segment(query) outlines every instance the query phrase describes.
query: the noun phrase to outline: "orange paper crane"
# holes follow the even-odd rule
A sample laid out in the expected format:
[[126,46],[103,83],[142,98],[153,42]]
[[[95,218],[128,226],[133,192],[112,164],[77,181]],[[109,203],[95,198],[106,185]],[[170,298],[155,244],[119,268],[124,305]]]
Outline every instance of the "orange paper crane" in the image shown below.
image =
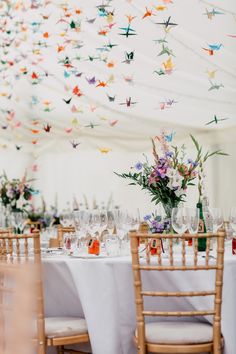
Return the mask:
[[206,51],[207,51],[210,56],[214,55],[214,50],[213,49],[203,48],[202,49]]
[[101,29],[98,33],[99,35],[106,36],[107,35],[109,31],[106,29]]
[[149,17],[153,15],[153,14],[152,10],[148,10],[147,6],[146,8],[145,6],[146,10],[146,11],[142,18],[143,19],[147,17]]
[[77,85],[76,85],[73,90],[73,94],[79,97],[82,96],[82,92],[81,91],[78,87]]
[[102,81],[98,80],[100,82],[95,86],[98,87],[106,87],[107,86],[107,82]]
[[126,16],[128,20],[129,25],[136,17],[137,16],[127,15]]
[[59,53],[65,50],[65,46],[59,45],[57,47],[57,52]]
[[35,129],[31,129],[32,134],[39,134],[40,132],[40,130]]

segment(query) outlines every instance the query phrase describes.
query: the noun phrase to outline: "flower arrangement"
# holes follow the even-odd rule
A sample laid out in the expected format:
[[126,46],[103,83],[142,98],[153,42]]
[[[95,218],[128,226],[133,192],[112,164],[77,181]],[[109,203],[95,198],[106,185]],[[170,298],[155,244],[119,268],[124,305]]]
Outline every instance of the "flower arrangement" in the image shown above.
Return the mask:
[[146,157],[144,162],[139,162],[133,167],[131,172],[127,173],[117,174],[119,176],[132,181],[129,185],[139,185],[143,190],[147,190],[152,195],[152,201],[156,204],[161,203],[166,213],[167,218],[170,218],[172,208],[177,207],[179,203],[185,200],[187,187],[195,184],[193,182],[197,176],[197,168],[201,157],[198,153],[194,159],[186,158],[185,146],[183,145],[179,148],[171,144],[175,133],[167,134],[163,131],[160,135],[155,137],[152,141],[154,162],[150,164]]
[[38,192],[32,187],[28,184],[33,180],[26,180],[26,173],[22,179],[15,179],[9,180],[5,172],[0,177],[0,200],[3,206],[8,207],[12,211],[26,211],[29,205],[33,195],[38,194]]

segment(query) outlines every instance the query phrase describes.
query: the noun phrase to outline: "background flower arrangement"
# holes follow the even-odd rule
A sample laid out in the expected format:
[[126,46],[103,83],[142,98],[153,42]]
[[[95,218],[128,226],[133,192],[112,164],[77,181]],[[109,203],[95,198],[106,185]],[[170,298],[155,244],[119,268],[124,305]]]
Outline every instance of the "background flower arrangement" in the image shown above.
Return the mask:
[[30,201],[32,200],[32,196],[38,194],[38,191],[33,188],[30,184],[33,180],[27,180],[26,173],[22,179],[15,179],[9,180],[5,172],[0,177],[0,200],[3,206],[9,208],[12,212],[16,211],[21,212],[27,212],[30,205]]

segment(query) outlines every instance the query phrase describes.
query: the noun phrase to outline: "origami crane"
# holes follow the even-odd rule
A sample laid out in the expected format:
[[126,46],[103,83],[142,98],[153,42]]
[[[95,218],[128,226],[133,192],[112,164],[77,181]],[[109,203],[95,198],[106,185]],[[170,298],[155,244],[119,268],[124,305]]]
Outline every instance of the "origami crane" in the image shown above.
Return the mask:
[[219,121],[224,121],[230,119],[228,118],[222,118],[220,119],[216,117],[218,116],[214,115],[214,119],[206,123],[205,125],[209,125],[213,123],[218,124]]

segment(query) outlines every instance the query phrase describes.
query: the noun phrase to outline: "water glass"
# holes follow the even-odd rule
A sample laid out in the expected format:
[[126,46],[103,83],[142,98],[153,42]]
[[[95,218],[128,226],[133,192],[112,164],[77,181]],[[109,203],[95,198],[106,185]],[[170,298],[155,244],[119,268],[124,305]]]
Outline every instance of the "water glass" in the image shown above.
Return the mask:
[[105,247],[106,253],[107,255],[112,257],[117,256],[120,254],[120,241],[117,235],[110,234],[106,236]]
[[63,242],[64,246],[64,250],[66,254],[73,254],[77,251],[78,243],[78,238],[77,238],[75,233],[65,233]]
[[171,222],[173,228],[178,234],[182,234],[186,231],[188,227],[187,218],[186,209],[182,207],[178,208],[174,208],[172,209]]

